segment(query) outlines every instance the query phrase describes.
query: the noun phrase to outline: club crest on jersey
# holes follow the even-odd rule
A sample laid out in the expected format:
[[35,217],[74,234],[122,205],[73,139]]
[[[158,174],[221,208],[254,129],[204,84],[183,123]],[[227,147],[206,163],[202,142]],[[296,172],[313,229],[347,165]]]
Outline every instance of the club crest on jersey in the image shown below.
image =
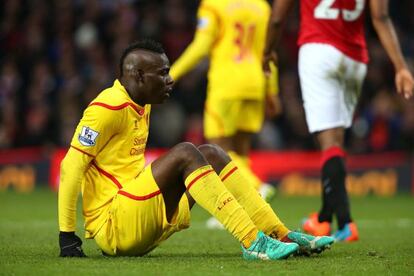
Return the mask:
[[99,133],[86,126],[83,126],[81,132],[78,137],[79,142],[84,146],[94,146],[96,143],[96,139],[99,134]]

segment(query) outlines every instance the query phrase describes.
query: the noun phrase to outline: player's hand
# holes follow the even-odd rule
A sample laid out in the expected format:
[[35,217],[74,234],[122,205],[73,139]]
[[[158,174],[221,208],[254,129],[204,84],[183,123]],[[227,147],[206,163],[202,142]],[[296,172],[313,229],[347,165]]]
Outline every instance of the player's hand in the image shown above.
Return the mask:
[[413,77],[411,73],[408,69],[404,68],[402,68],[396,72],[395,80],[396,84],[397,91],[398,93],[403,95],[406,99],[408,99],[413,96],[414,82]]
[[267,94],[266,97],[266,102],[265,111],[266,117],[270,119],[275,117],[281,114],[282,112],[282,105],[280,99],[278,95],[273,95]]
[[270,76],[271,73],[270,64],[272,61],[277,67],[278,61],[278,57],[276,52],[275,51],[271,51],[270,53],[264,55],[263,60],[262,66],[264,71],[266,75],[266,76]]
[[86,257],[81,247],[82,243],[81,239],[77,236],[76,236],[74,232],[60,232],[59,235],[60,257]]

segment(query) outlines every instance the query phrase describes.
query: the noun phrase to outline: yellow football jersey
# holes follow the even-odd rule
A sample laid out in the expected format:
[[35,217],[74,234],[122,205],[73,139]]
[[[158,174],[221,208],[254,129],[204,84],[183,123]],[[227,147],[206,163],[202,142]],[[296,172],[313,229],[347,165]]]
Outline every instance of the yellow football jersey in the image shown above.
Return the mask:
[[[267,25],[270,14],[270,5],[264,0],[203,0],[198,10],[198,22],[195,40],[202,41],[196,45],[190,45],[184,54],[171,68],[171,75],[179,77],[200,58],[199,52],[208,51],[210,58],[210,66],[208,74],[208,97],[223,99],[263,99],[266,91],[266,79],[262,69],[262,61]],[[209,50],[204,50],[207,46]]]
[[136,177],[143,170],[145,163],[144,153],[148,136],[149,126],[150,105],[140,106],[132,101],[124,87],[116,80],[113,86],[101,92],[90,104],[84,112],[83,116],[77,127],[71,143],[71,147],[92,157],[92,162],[86,172],[82,182],[83,210],[85,221],[86,237],[92,237],[105,221],[106,217],[102,214],[107,211],[112,200],[124,183]]

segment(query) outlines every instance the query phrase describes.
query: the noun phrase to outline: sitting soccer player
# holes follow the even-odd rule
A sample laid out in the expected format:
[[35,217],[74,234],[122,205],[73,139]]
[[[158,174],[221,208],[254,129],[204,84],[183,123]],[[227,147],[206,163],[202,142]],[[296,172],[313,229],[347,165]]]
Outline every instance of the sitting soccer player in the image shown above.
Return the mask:
[[189,143],[181,143],[144,168],[144,152],[148,135],[151,104],[162,103],[171,93],[173,81],[169,74],[169,61],[160,45],[150,39],[131,44],[124,52],[120,61],[120,77],[111,88],[104,90],[87,107],[76,130],[69,150],[62,163],[59,196],[60,256],[84,256],[81,239],[75,235],[77,194],[82,190],[86,238],[93,238],[105,254],[116,256],[141,256],[149,252],[174,233],[189,226],[189,210],[195,202],[214,215],[242,245],[243,257],[247,259],[284,259],[301,249],[307,252],[322,251],[334,241],[331,237],[317,237],[289,231],[251,185],[242,185],[247,182],[223,149],[213,145],[204,145],[197,147]]

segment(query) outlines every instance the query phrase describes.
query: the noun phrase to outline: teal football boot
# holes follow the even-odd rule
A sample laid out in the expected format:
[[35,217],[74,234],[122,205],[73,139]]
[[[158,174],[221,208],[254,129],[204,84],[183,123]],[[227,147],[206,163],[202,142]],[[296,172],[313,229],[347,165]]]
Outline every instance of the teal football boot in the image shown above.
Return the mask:
[[334,237],[326,236],[314,236],[298,232],[292,231],[287,234],[282,240],[284,242],[292,242],[296,243],[300,246],[299,251],[300,254],[309,255],[313,253],[320,253],[326,249],[330,248],[330,247],[335,241]]
[[244,259],[249,260],[276,260],[285,259],[298,251],[299,245],[295,243],[285,243],[274,239],[266,235],[260,230],[256,239],[249,248],[245,249],[242,245],[243,255]]

